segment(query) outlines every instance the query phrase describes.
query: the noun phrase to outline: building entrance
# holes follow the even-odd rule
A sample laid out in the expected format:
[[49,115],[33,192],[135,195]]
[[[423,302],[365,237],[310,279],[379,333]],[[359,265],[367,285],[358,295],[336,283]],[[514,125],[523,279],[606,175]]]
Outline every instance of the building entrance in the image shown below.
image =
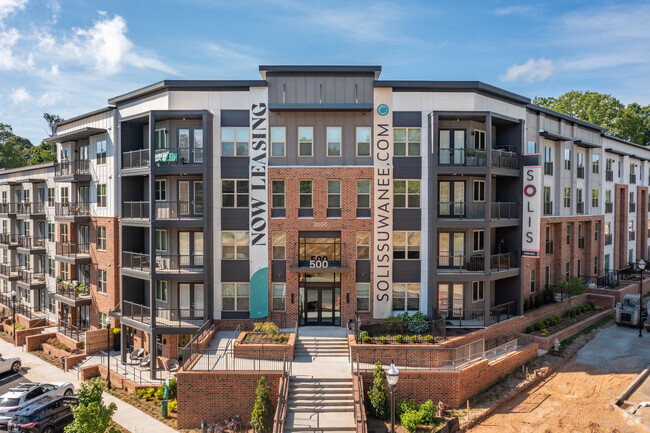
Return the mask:
[[340,326],[340,310],[341,306],[340,285],[340,274],[301,274],[299,291],[300,299],[300,325],[325,326]]

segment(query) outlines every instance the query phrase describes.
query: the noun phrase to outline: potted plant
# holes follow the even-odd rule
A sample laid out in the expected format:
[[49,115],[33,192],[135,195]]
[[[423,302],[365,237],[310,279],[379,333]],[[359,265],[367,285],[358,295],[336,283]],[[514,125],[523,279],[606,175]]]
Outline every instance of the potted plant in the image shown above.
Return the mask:
[[75,291],[77,295],[79,295],[83,292],[84,288],[84,285],[80,283],[75,287]]

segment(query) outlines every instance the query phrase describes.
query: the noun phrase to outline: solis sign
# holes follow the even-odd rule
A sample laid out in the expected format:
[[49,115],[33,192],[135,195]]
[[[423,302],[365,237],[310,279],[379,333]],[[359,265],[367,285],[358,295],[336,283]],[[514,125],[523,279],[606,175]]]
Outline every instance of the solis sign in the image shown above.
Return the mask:
[[538,256],[540,248],[540,225],[542,194],[541,188],[542,172],[541,166],[525,166],[524,171],[523,202],[523,215],[522,224],[523,228],[522,245],[522,254],[525,256]]

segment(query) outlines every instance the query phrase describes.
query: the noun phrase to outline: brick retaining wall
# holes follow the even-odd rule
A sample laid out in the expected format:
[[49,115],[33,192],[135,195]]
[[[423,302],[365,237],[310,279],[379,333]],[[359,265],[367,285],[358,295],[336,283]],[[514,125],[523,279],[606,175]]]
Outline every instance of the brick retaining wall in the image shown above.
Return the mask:
[[[152,387],[157,388],[157,387],[150,384],[138,384],[111,369],[111,386],[120,389],[125,389],[127,392],[132,393],[136,390],[140,389],[144,389]],[[103,379],[107,379],[107,368],[105,365],[95,364],[96,365],[85,366],[80,368],[81,379],[84,381],[94,377],[100,377]]]
[[538,344],[541,349],[549,350],[553,347],[553,343],[556,338],[560,342],[569,337],[592,325],[613,312],[611,309],[603,311],[588,318],[572,325],[546,337],[534,336],[534,341]]
[[[639,281],[628,281],[622,280],[620,284],[629,284],[623,287],[617,289],[605,288],[593,288],[588,290],[588,294],[589,293],[604,295],[609,295],[614,297],[614,305],[618,302],[622,302],[623,298],[626,294],[639,294]],[[645,278],[643,282],[643,291],[644,295],[650,292],[650,279]]]
[[[277,360],[281,361],[286,358],[287,361],[294,358],[295,338],[295,333],[290,333],[288,341],[286,344],[270,344],[242,343],[247,334],[253,334],[252,332],[241,332],[234,344],[234,356],[238,358],[248,358],[270,360]],[[254,332],[254,334],[263,334],[262,332]]]

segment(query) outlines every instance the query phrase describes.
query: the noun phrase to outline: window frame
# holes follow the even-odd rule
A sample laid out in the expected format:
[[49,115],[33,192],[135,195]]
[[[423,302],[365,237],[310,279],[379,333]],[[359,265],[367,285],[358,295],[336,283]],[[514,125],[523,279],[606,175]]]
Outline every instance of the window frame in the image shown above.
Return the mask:
[[[370,260],[371,231],[367,230],[359,230],[355,232],[356,252],[356,260]],[[367,234],[367,243],[363,243],[364,239],[366,232]],[[368,250],[364,253],[360,253],[360,248]],[[361,239],[359,238],[361,234]]]
[[97,272],[97,291],[100,293],[107,293],[107,274],[106,270],[102,269],[98,269]]
[[[370,283],[368,282],[356,282],[355,289],[355,296],[356,300],[355,305],[355,311],[360,312],[370,312],[370,298],[371,300]],[[367,286],[367,290],[368,292],[367,296],[359,296],[359,290],[360,286]],[[360,308],[359,303],[360,300],[367,300],[368,304],[367,308]]]
[[155,292],[156,301],[163,302],[168,302],[169,297],[168,296],[168,282],[165,280],[156,280],[155,285]]
[[107,184],[103,183],[98,183],[97,186],[97,207],[102,208],[106,208],[107,206]]
[[106,232],[106,227],[104,226],[97,226],[97,240],[96,242],[98,251],[99,250],[106,250],[107,245]]
[[[221,156],[232,157],[248,157],[250,152],[249,150],[250,144],[250,128],[247,126],[229,126],[227,127],[221,127],[221,132],[220,136],[221,140]],[[224,143],[232,143],[233,147],[232,154],[224,153]],[[233,136],[232,134],[233,141],[224,141],[224,132],[228,131],[232,130]],[[238,143],[246,143],[245,150],[245,154],[238,154]],[[246,133],[246,141],[238,141],[239,132],[243,132],[245,129]]]
[[[250,232],[241,230],[236,231],[226,230],[221,232],[221,254],[222,260],[250,260]],[[230,234],[232,235],[233,244],[228,246],[225,242],[224,236]],[[241,234],[245,234],[244,237],[246,242],[239,246],[238,240],[242,239]],[[224,248],[232,248],[232,258],[228,258],[231,254],[225,252]],[[243,256],[240,258],[240,254]]]
[[[286,231],[271,231],[272,246],[271,250],[272,260],[286,260]],[[276,255],[276,248],[283,253]],[[278,239],[277,246],[276,243],[276,239]],[[282,242],[280,243],[280,237]]]
[[[107,163],[107,141],[108,140],[104,139],[102,140],[98,140],[96,143],[96,165],[106,165]],[[102,144],[103,142],[103,147],[99,148]]]
[[[271,181],[271,209],[286,209],[286,183],[285,179],[275,179]],[[274,185],[282,183],[282,193],[275,192]],[[282,203],[281,207],[275,205],[275,197],[281,197]]]
[[[298,183],[299,189],[299,209],[313,209],[313,190],[314,192],[313,184],[313,180],[311,179],[299,179]],[[303,193],[302,190],[302,186],[303,182],[309,182],[310,188],[310,192],[308,193]],[[307,207],[302,206],[302,200],[303,196],[305,197],[309,196],[310,205],[311,206]]]
[[[473,230],[472,244],[473,252],[484,252],[485,250],[485,240],[484,242],[485,234],[485,230],[481,229],[477,230]],[[478,244],[479,249],[476,249],[477,245],[476,245],[478,241],[479,246]],[[477,235],[478,233],[478,237],[477,239]]]
[[[221,207],[225,209],[246,208],[250,207],[250,183],[249,179],[221,179]],[[233,192],[224,192],[224,182],[233,182]],[[233,206],[228,206],[224,205],[224,200],[226,196],[232,196],[233,202]],[[239,192],[239,183],[246,183],[247,185],[246,192]],[[239,197],[244,197],[242,196],[246,196],[246,205],[239,206]]]
[[[421,209],[421,192],[422,192],[420,179],[394,179],[393,182],[393,198],[394,208],[401,209]],[[395,205],[395,196],[404,196],[404,206],[399,206]],[[409,188],[411,183],[417,183],[418,187],[418,193],[410,193]],[[397,193],[395,192],[397,184],[402,182],[404,183],[404,192]],[[417,196],[418,206],[410,206],[409,198]]]
[[[485,202],[485,190],[486,184],[485,180],[474,180],[473,183],[473,201],[476,202]],[[477,197],[478,194],[478,199]]]
[[55,205],[56,198],[55,195],[55,188],[51,187],[53,188],[48,187],[47,189],[48,197],[48,207],[54,207]]
[[[270,157],[286,157],[286,126],[275,126],[271,128],[271,148]],[[277,141],[274,136],[274,132],[282,129],[282,141]],[[281,143],[282,154],[274,155],[275,145]]]
[[[327,209],[341,209],[342,179],[327,179]],[[330,185],[334,186],[338,185],[338,192],[330,192]],[[338,200],[338,206],[330,206],[330,199],[334,200],[334,201]]]
[[[168,250],[168,233],[166,229],[155,229],[155,248],[156,252],[160,251],[161,252],[167,252]],[[164,250],[162,247],[163,242],[164,244]],[[160,244],[161,248],[158,248]]]
[[[393,260],[421,260],[421,249],[422,241],[421,236],[421,231],[408,230],[406,231],[399,230],[397,231],[393,231]],[[399,234],[403,234],[404,245],[396,244]],[[418,245],[410,243],[412,236],[416,236],[419,241]],[[405,257],[396,257],[396,253],[403,251]],[[417,253],[417,257],[410,257],[411,253]],[[399,248],[403,246],[403,250]]]
[[[272,285],[272,304],[271,302],[272,311],[281,312],[286,312],[286,282],[273,282]],[[280,296],[276,295],[276,290],[275,292],[276,287],[282,286],[282,295]],[[281,300],[282,304],[282,308],[276,308],[276,300]]]
[[[357,209],[370,209],[371,205],[371,190],[372,184],[370,179],[357,179],[357,189],[356,191],[357,203],[356,205]],[[367,183],[368,187],[368,192],[360,192],[360,183]],[[367,198],[367,206],[360,206],[359,202],[361,198],[365,197]]]
[[[297,129],[298,134],[297,137],[297,141],[298,147],[297,151],[298,157],[314,157],[314,126],[298,126]],[[302,155],[302,149],[301,145],[303,142],[301,139],[301,129],[310,130],[311,132],[311,141],[304,141],[304,143],[310,143],[310,154]]]
[[[392,288],[393,292],[393,302],[391,306],[393,312],[394,311],[404,312],[407,311],[412,312],[419,311],[421,301],[420,297],[421,285],[419,282],[403,282],[399,283],[394,283]],[[409,309],[409,299],[412,299],[409,295],[409,289],[410,284],[418,287],[417,294],[417,300],[418,304],[417,308]],[[404,309],[395,309],[395,300],[400,298],[395,296],[396,288],[404,286],[403,294],[404,293],[403,303],[404,301]]]
[[[250,312],[250,282],[222,282],[221,299],[222,297],[222,311],[233,312]],[[248,285],[248,296],[239,296],[239,287],[244,285]],[[225,296],[224,294],[226,285],[232,285],[234,290],[233,296]],[[233,309],[229,309],[225,308],[224,298],[233,298]],[[248,308],[244,310],[239,308],[239,299],[244,299],[245,297],[248,301]]]
[[[326,156],[332,158],[341,158],[343,150],[342,147],[343,138],[342,133],[342,127],[338,126],[327,126],[326,129]],[[338,143],[338,155],[330,155],[330,143]],[[335,131],[333,130],[338,130],[339,137],[339,141],[330,141],[330,130]]]
[[478,281],[472,281],[472,301],[473,303],[477,302],[481,302],[484,301],[484,281],[480,280],[476,280]]
[[[355,135],[356,157],[370,157],[372,154],[372,127],[357,126],[355,129]],[[359,130],[363,129],[368,129],[368,135],[369,141],[359,141]],[[365,144],[366,142],[368,145],[368,154],[360,154],[359,149],[360,144]]]
[[[422,127],[393,127],[393,157],[420,157],[422,154]],[[411,141],[410,136],[410,130],[417,130],[419,133],[419,141]],[[398,130],[405,130],[405,136],[404,134],[405,141],[396,141],[396,135]],[[410,145],[417,143],[418,147],[418,154],[411,154]],[[397,146],[404,142],[404,154],[398,153]]]

